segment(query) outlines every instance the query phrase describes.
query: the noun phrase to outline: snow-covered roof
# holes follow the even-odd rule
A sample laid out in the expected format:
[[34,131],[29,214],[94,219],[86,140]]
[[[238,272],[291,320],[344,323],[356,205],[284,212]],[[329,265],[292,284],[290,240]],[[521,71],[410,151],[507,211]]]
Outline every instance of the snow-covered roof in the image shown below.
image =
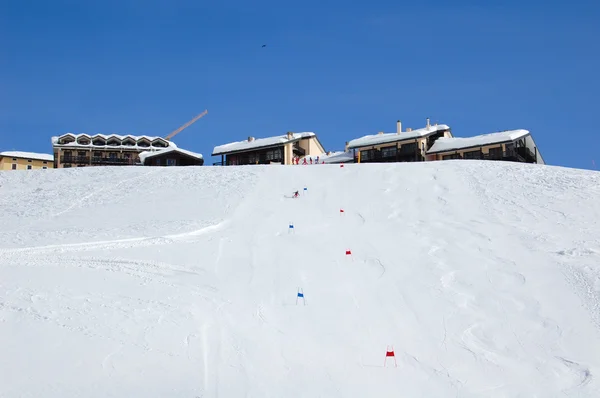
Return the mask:
[[314,137],[316,136],[314,132],[302,132],[300,133],[292,133],[290,138],[287,134],[278,136],[255,139],[251,141],[245,140],[226,144],[215,147],[213,151],[212,156],[238,151],[254,149],[277,145],[283,145],[293,141],[305,138]]
[[435,153],[462,149],[495,144],[512,141],[528,136],[531,133],[527,130],[519,129],[518,130],[514,130],[485,134],[467,138],[457,137],[450,138],[442,137],[436,140],[432,147],[426,153]]
[[172,152],[176,152],[184,154],[197,159],[203,159],[203,155],[179,148],[173,147],[154,151],[145,151],[139,154],[140,162],[143,163],[145,162],[145,159],[160,155],[164,155],[164,154]]
[[[58,145],[62,147],[80,147],[103,148],[148,148],[146,147],[137,145],[141,142],[144,141],[151,143],[158,142],[165,144],[169,147],[177,147],[173,142],[169,141],[162,137],[157,136],[137,135],[101,134],[77,134],[67,133],[59,136],[54,136],[50,139],[53,145]],[[121,142],[119,145],[94,145],[92,141],[99,138],[105,140],[106,142],[111,139],[115,139]],[[69,137],[74,138],[74,141],[69,143],[61,144],[60,145],[59,140]],[[86,138],[90,140],[89,144],[83,144],[78,142],[80,138]],[[135,141],[135,145],[123,145],[124,140]]]
[[396,133],[387,133],[371,135],[367,135],[350,141],[348,143],[348,148],[354,148],[377,145],[413,139],[427,136],[436,133],[436,132],[450,129],[449,125],[441,124],[436,125],[431,125],[431,126],[404,132]]
[[334,163],[342,163],[354,161],[354,157],[352,153],[340,151],[335,152],[323,153],[317,156],[305,156],[300,158],[300,161],[305,158],[309,158],[312,157],[314,161],[318,156],[319,160],[319,163],[324,162],[325,164]]
[[24,158],[29,159],[33,159],[47,161],[54,161],[54,156],[49,154],[35,153],[30,152],[14,151],[3,151],[5,152],[0,152],[0,156],[7,157]]

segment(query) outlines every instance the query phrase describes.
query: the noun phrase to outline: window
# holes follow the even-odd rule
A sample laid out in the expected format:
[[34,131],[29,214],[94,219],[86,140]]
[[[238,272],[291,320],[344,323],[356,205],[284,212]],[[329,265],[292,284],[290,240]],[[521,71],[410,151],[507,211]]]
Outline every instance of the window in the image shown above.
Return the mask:
[[17,164],[14,164],[13,162],[12,166],[12,170],[16,170],[17,168]]
[[283,156],[282,155],[282,150],[281,148],[277,148],[275,149],[269,150],[264,153],[261,157],[261,161],[266,159],[268,161],[281,160]]
[[31,170],[32,169],[32,165],[27,165],[27,170]]
[[47,161],[43,161],[43,164],[46,165],[47,163]]
[[385,147],[381,148],[382,157],[395,157],[397,152],[397,150],[396,146],[391,146],[393,147]]
[[464,159],[479,159],[481,158],[479,149],[474,151],[464,152]]
[[44,170],[48,168],[47,166],[43,166],[42,169],[44,169]]
[[501,159],[502,157],[502,147],[497,147],[493,148],[490,148],[489,151],[489,158],[492,159]]
[[28,159],[28,163],[32,163],[32,160],[30,159]]
[[16,162],[18,160],[15,158],[11,158],[13,159],[11,160]]
[[360,152],[360,157],[362,161],[367,161],[373,158],[373,150],[363,150],[361,151]]
[[405,155],[408,154],[414,154],[417,150],[418,148],[417,143],[406,143],[408,144],[403,144],[400,149],[401,153]]
[[443,155],[442,158],[443,160],[460,159],[460,155],[458,154],[452,154],[450,155]]
[[176,164],[176,160],[171,158],[170,158],[168,159],[167,160],[167,166],[175,166]]

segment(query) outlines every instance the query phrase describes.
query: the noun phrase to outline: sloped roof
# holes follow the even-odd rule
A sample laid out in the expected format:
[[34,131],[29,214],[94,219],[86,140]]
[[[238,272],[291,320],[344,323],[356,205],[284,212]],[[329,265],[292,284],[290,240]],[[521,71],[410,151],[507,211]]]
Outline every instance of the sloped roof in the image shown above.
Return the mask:
[[495,144],[512,141],[528,136],[531,133],[527,130],[519,129],[517,130],[513,130],[480,135],[466,138],[458,137],[449,138],[443,137],[437,139],[431,148],[426,152],[429,154],[449,151]]
[[368,135],[349,141],[348,144],[348,149],[377,145],[414,139],[437,133],[438,131],[449,130],[450,126],[443,124],[432,125],[431,126],[404,132],[396,133],[386,133],[382,134]]
[[176,152],[187,155],[194,158],[199,159],[203,159],[203,155],[198,153],[193,152],[179,148],[175,147],[166,148],[154,151],[145,151],[139,154],[140,162],[143,163],[145,162],[145,159],[157,156],[166,154],[167,153]]
[[319,155],[305,156],[299,158],[301,163],[303,159],[312,157],[315,161],[318,156],[319,159],[319,163],[324,162],[325,164],[334,163],[342,163],[349,162],[354,160],[354,156],[351,152],[335,151],[336,152],[324,153]]
[[11,157],[20,158],[33,159],[47,161],[54,161],[54,156],[49,154],[35,153],[31,152],[13,151],[3,151],[5,152],[0,152],[0,156],[5,157]]
[[277,145],[283,145],[303,138],[314,137],[317,135],[313,132],[303,132],[299,133],[293,133],[292,138],[288,138],[287,134],[278,136],[254,139],[252,142],[247,140],[234,142],[214,147],[212,156],[224,154],[239,151],[255,149]]
[[[136,143],[133,147],[137,146],[137,141],[146,140],[149,142],[161,141],[165,143],[170,147],[177,147],[174,143],[159,136],[135,135],[104,134],[91,134],[83,133],[79,134],[67,133],[59,136],[54,136],[50,138],[53,145],[81,147],[105,147],[105,145],[95,145],[91,142],[88,144],[81,144],[77,143],[77,139],[84,137],[89,139],[92,141],[96,138],[101,138],[107,141],[113,137],[122,142],[126,139],[134,140]],[[67,136],[75,138],[75,142],[64,144],[58,144],[58,140]],[[119,146],[111,146],[112,149]],[[124,146],[130,148],[133,146]]]

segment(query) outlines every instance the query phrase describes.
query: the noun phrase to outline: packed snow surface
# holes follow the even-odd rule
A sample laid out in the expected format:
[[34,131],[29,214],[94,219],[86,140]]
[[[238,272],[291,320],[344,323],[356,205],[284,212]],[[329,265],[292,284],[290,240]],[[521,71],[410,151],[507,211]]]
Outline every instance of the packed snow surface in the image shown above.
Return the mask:
[[[546,166],[476,161],[446,161],[426,163],[322,165],[318,167],[257,166],[160,168],[106,167],[0,173],[0,397],[437,397],[600,397],[600,173]],[[297,189],[302,194],[296,200],[288,197]]]

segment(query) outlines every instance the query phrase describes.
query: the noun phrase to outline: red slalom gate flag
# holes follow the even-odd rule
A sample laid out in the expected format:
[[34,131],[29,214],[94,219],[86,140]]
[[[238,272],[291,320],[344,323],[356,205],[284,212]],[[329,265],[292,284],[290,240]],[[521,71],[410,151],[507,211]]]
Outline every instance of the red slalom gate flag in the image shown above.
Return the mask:
[[346,255],[351,255],[351,253],[352,255],[351,250],[346,250]]
[[397,366],[397,364],[395,355],[394,350],[392,345],[391,350],[389,346],[386,350],[386,355],[384,361],[384,366],[385,368],[388,357],[393,357],[394,359],[394,363],[396,368]]
[[344,213],[344,210],[342,209],[340,209],[340,213]]

